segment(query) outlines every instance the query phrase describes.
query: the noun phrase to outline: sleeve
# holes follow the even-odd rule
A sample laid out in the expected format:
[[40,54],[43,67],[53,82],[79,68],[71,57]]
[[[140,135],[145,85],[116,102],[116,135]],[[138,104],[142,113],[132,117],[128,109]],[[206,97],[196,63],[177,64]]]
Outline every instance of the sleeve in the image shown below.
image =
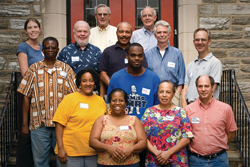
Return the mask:
[[96,56],[97,60],[97,63],[95,67],[94,66],[95,69],[98,73],[98,75],[100,71],[99,70],[99,66],[102,53],[100,49],[98,47],[97,50]]
[[216,84],[217,83],[220,84],[221,80],[222,70],[222,66],[221,62],[217,59],[216,59],[217,61],[213,63],[210,71],[210,77],[211,75],[214,79]]
[[192,132],[192,128],[188,117],[186,114],[185,110],[181,108],[181,126],[182,138],[190,138],[194,137]]
[[72,104],[70,98],[69,100],[68,95],[64,97],[64,98],[59,105],[54,116],[52,121],[55,122],[57,122],[64,126],[66,126],[70,118],[71,113],[74,108],[69,104]]
[[232,132],[237,130],[238,129],[235,121],[234,114],[232,110],[231,106],[227,105],[226,112],[227,112],[226,115],[226,132]]
[[18,44],[20,45],[18,46],[16,56],[18,56],[18,53],[21,52],[26,53],[24,54],[28,55],[28,51],[26,45],[25,47],[24,43],[20,43],[22,44]]
[[109,64],[109,57],[106,49],[105,49],[102,54],[100,58],[99,71],[103,71],[108,72]]
[[154,88],[154,105],[160,104],[159,100],[158,95],[157,89],[160,82],[161,82],[160,79],[156,73],[155,83],[156,81]]
[[178,73],[179,79],[178,77],[178,82],[177,86],[182,85],[184,84],[185,80],[185,65],[182,53],[179,49],[179,57],[178,55],[179,59],[179,64],[178,62],[179,66],[178,69]]
[[188,85],[188,87],[190,83],[190,79],[188,77],[189,73],[189,69],[191,64],[188,64],[185,76],[185,85]]
[[66,58],[66,53],[65,49],[67,48],[63,48],[60,52],[58,56],[57,55],[57,59],[65,63],[67,63],[65,56]]
[[75,74],[71,67],[67,65],[69,70],[68,69],[67,75],[69,86],[68,94],[71,93],[76,92],[77,91],[77,87],[75,81]]
[[[117,88],[117,85],[115,83],[116,78],[115,80],[115,74],[111,77],[110,81],[107,92],[107,97],[109,97],[109,93],[115,88]],[[107,99],[107,105],[109,103]]]
[[135,38],[134,40],[135,36],[135,30],[132,34],[132,36],[130,40],[130,42],[131,44],[135,42]]
[[150,135],[150,122],[149,124],[150,116],[150,110],[151,109],[147,108],[144,113],[142,117],[141,116],[141,121],[145,132],[147,137],[147,139]]
[[35,76],[33,72],[32,72],[30,68],[25,72],[23,79],[22,79],[20,84],[17,90],[20,93],[26,96],[31,97],[32,90],[33,86],[34,82],[33,84],[34,76]]

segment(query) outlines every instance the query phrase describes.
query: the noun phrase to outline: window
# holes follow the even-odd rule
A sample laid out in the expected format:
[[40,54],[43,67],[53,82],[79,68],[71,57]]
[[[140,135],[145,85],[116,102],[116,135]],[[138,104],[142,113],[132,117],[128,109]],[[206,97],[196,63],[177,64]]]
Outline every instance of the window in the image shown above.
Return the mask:
[[97,22],[96,22],[94,14],[95,14],[94,8],[96,8],[94,7],[100,4],[104,4],[108,6],[109,6],[108,2],[110,1],[108,0],[84,0],[84,4],[85,8],[84,13],[84,20],[89,23],[90,27],[94,27],[97,26]]
[[156,11],[157,18],[156,21],[160,20],[161,16],[160,15],[160,0],[136,0],[136,25],[135,23],[137,29],[138,28],[142,28],[143,26],[143,24],[141,20],[141,11],[147,6],[149,6],[155,9]]

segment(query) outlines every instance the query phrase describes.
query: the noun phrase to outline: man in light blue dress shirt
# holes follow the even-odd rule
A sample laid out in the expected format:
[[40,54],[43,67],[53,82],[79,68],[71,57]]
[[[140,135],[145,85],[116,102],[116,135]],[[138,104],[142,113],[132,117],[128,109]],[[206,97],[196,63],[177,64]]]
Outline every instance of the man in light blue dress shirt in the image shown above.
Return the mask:
[[156,12],[154,9],[148,6],[141,11],[141,19],[143,23],[143,28],[134,31],[131,38],[130,43],[139,43],[143,46],[144,52],[145,52],[151,48],[156,46],[157,45],[157,41],[154,35],[154,30],[153,32],[154,26],[154,22],[155,22],[157,17]]
[[169,80],[173,82],[176,86],[177,91],[176,92],[175,96],[172,101],[175,105],[180,105],[180,96],[182,88],[184,84],[185,78],[185,65],[182,53],[178,48],[173,47],[169,45],[169,38],[171,34],[171,29],[170,25],[166,21],[160,20],[155,23],[154,32],[154,34],[157,40],[157,46],[154,47],[147,51],[145,54],[148,64],[148,68],[153,71],[157,73],[160,78],[161,82],[163,80]]

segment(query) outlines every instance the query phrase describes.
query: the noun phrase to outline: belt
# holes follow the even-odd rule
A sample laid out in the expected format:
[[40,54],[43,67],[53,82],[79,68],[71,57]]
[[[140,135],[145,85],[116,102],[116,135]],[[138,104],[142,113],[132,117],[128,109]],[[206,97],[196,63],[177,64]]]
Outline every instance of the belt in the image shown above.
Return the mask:
[[197,157],[200,157],[206,159],[211,159],[215,158],[220,155],[226,152],[226,150],[224,149],[219,152],[214,154],[206,155],[203,156],[199,154],[191,152],[191,154]]

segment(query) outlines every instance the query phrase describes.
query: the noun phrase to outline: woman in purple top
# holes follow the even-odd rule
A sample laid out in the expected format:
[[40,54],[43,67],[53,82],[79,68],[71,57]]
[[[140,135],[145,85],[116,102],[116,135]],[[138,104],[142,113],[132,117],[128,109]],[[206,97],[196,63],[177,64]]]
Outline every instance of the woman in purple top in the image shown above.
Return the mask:
[[[33,18],[28,18],[30,19],[27,19],[24,25],[24,30],[28,37],[27,41],[20,44],[18,47],[16,55],[17,55],[21,73],[22,77],[23,77],[28,68],[33,64],[43,59],[44,57],[43,53],[42,52],[42,47],[43,46],[38,43],[38,38],[40,34],[41,30],[41,28],[40,24],[37,19]],[[28,119],[23,120],[22,115],[22,106],[23,100],[27,100],[29,99],[20,94],[18,94],[18,103],[19,125],[19,134],[17,148],[17,155],[16,159],[17,163],[17,167],[32,167],[34,166],[32,158],[31,144],[30,141],[29,131],[28,127],[22,126],[23,121],[24,122],[29,120]]]

